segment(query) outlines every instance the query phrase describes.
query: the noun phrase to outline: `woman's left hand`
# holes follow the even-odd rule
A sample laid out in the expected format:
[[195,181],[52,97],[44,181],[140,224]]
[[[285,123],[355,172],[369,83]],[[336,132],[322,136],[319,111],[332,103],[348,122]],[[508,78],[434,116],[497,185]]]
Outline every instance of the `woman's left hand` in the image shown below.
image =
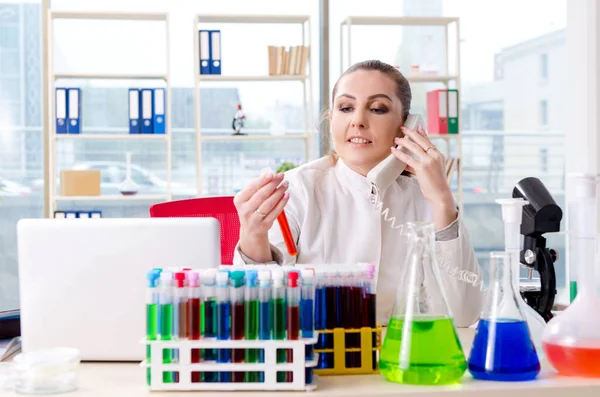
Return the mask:
[[[432,144],[424,130],[419,124],[417,131],[402,127],[405,138],[395,138],[395,144],[400,145],[398,149],[392,148],[392,153],[400,160],[407,164],[407,170],[417,176],[422,193],[433,208],[433,215],[438,231],[456,220],[456,208],[453,197],[448,184],[445,172],[445,156]],[[399,148],[404,148],[407,153],[402,152]]]

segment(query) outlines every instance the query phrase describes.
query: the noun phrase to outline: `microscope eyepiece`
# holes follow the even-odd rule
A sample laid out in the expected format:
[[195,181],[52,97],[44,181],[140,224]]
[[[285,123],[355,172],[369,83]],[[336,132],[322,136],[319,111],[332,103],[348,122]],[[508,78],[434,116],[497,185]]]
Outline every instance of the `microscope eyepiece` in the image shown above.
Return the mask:
[[523,208],[523,217],[521,227],[521,234],[526,235],[540,234],[560,231],[560,223],[562,219],[562,210],[556,203],[542,182],[538,178],[530,177],[522,180],[516,184],[512,194],[513,198],[522,198],[530,203]]

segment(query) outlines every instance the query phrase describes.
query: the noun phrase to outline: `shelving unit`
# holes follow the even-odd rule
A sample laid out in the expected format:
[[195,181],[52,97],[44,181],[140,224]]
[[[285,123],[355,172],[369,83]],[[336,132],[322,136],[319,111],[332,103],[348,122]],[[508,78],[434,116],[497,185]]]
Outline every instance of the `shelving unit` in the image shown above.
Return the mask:
[[[352,26],[439,26],[445,28],[446,60],[446,74],[450,63],[449,27],[455,23],[456,44],[455,53],[456,58],[455,63],[456,75],[413,75],[409,73],[403,73],[410,83],[442,83],[448,89],[452,82],[459,89],[458,108],[459,124],[461,119],[460,92],[460,22],[458,17],[431,17],[401,16],[397,17],[375,16],[347,16],[340,24],[340,75],[352,64],[351,51],[351,36]],[[462,135],[459,130],[459,134],[428,135],[435,145],[435,140],[444,140],[446,147],[446,152],[450,154],[450,147],[451,141],[456,140],[458,161],[457,172],[457,200],[461,213],[463,209],[462,174]],[[346,29],[346,46],[344,46],[344,29]]]
[[54,196],[54,201],[121,201],[119,200],[128,201],[141,201],[148,200],[150,201],[165,200],[169,197],[166,195],[143,195],[137,194],[133,196],[112,195],[92,196]]
[[[202,165],[202,142],[227,141],[287,140],[303,140],[305,147],[305,156],[307,161],[314,157],[315,150],[314,146],[313,119],[313,108],[311,59],[309,55],[306,75],[276,75],[240,76],[200,74],[200,60],[198,32],[202,23],[287,24],[300,24],[302,28],[302,46],[311,46],[310,33],[310,17],[305,15],[209,15],[196,15],[193,24],[194,66],[194,110],[197,152],[196,164],[197,174],[197,195],[202,195],[203,178]],[[304,128],[304,134],[276,135],[256,135],[236,136],[232,135],[214,136],[203,136],[201,122],[201,109],[200,91],[202,82],[300,82],[303,87]]]
[[151,134],[55,134],[54,139],[57,140],[168,140],[165,134],[159,134],[155,135]]
[[[46,9],[48,48],[46,49],[48,56],[48,75],[46,80],[48,97],[46,102],[49,126],[45,137],[48,141],[48,152],[46,156],[46,161],[48,169],[48,176],[45,182],[49,189],[49,193],[45,212],[48,217],[52,217],[59,201],[160,201],[172,199],[171,185],[172,143],[171,114],[171,93],[170,70],[169,15],[165,13],[92,12],[58,11]],[[167,175],[165,195],[149,195],[139,194],[131,196],[116,195],[94,196],[74,196],[62,197],[56,193],[56,178],[59,172],[56,168],[56,142],[69,140],[77,141],[92,140],[153,140],[165,142]],[[54,21],[60,19],[83,20],[100,20],[157,21],[163,21],[165,26],[166,43],[165,60],[165,73],[115,74],[75,72],[54,72],[53,51]],[[81,134],[56,134],[55,109],[55,92],[57,80],[76,80],[161,80],[165,85],[166,104],[165,113],[165,134],[87,134],[81,122]],[[80,101],[86,100],[80,97]]]

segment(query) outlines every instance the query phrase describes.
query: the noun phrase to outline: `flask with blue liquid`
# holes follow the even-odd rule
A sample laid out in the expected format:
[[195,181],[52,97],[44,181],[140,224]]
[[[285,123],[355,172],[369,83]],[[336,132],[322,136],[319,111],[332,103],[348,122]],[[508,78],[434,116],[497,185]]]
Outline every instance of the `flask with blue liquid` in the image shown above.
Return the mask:
[[468,362],[468,370],[475,379],[495,381],[525,381],[535,379],[540,371],[540,362],[527,324],[524,310],[517,296],[518,292],[515,288],[514,278],[519,276],[514,274],[511,264],[513,252],[504,251],[490,253],[490,281],[487,299],[482,312]]

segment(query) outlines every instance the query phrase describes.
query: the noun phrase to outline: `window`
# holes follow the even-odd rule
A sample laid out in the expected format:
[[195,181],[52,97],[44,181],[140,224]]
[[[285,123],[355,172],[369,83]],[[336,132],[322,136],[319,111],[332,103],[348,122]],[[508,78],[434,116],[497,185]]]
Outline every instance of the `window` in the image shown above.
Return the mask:
[[541,100],[539,106],[539,108],[540,126],[545,127],[548,125],[548,101],[546,100]]
[[540,55],[540,76],[542,80],[546,80],[548,77],[548,53],[544,53]]
[[[32,1],[9,0],[0,4],[0,177],[2,184],[0,193],[0,310],[18,308],[16,224],[21,217],[43,217],[42,74],[40,4]],[[313,59],[318,52],[318,0],[292,3],[267,0],[249,3],[241,0],[228,0],[210,3],[185,0],[173,4],[165,1],[129,0],[82,1],[76,0],[52,0],[52,7],[57,10],[155,12],[171,12],[171,101],[173,134],[172,157],[173,199],[196,197],[196,140],[194,128],[193,63],[191,25],[193,15],[201,13],[226,14],[290,14],[311,16],[311,42]],[[140,55],[139,37],[149,31],[162,31],[141,26],[147,22],[127,21],[93,23],[86,21],[62,21],[55,21],[57,36],[54,42],[56,71],[91,73],[161,73],[151,68],[164,65],[163,53],[155,50],[163,36],[149,36],[146,48],[151,60]],[[240,101],[246,114],[245,132],[252,134],[295,132],[303,129],[302,84],[298,82],[264,82],[240,83],[203,83],[201,103],[203,134],[230,135],[232,118]],[[57,141],[57,169],[101,169],[101,194],[117,194],[119,185],[125,178],[125,151],[133,151],[132,178],[138,185],[140,194],[160,194],[166,191],[166,157],[164,141]],[[277,168],[284,160],[300,164],[305,158],[303,140],[282,139],[274,141],[210,141],[203,146],[203,194],[234,194],[265,167]],[[223,24],[223,74],[267,73],[267,45],[300,45],[301,25],[260,25],[242,26]],[[128,127],[127,112],[127,89],[148,82],[136,81],[64,80],[65,84],[82,86],[82,125],[83,131],[97,133],[126,133]],[[148,203],[99,201],[88,203],[95,208],[104,209],[103,216],[148,216]],[[312,60],[312,90],[314,99],[319,88],[318,63]],[[82,203],[61,201],[58,209],[81,207]],[[111,49],[116,56],[104,56]]]
[[[339,22],[347,15],[407,15],[460,16],[461,26],[461,95],[465,221],[481,265],[486,265],[489,251],[503,249],[502,219],[495,199],[509,196],[515,183],[527,175],[540,177],[559,205],[564,208],[564,132],[555,117],[549,117],[548,103],[558,109],[565,107],[564,82],[554,78],[541,88],[538,80],[561,67],[566,57],[553,54],[565,50],[566,0],[499,0],[482,2],[474,0],[371,0],[350,0],[330,3],[330,91],[340,71]],[[21,218],[43,216],[42,77],[40,3],[9,0],[0,4],[0,189],[0,310],[18,307],[16,223]],[[311,14],[314,120],[317,125],[319,81],[318,75],[318,0],[300,2],[225,0],[221,2],[122,0],[52,0],[53,9],[84,10],[171,11],[172,124],[173,128],[172,165],[174,199],[196,196],[196,180],[192,59],[191,16],[197,13],[230,13]],[[201,93],[203,134],[229,135],[237,104],[241,102],[246,115],[246,133],[294,133],[301,129],[303,93],[296,82],[258,83],[204,83]],[[155,72],[144,68],[163,64],[157,51],[149,63],[127,39],[141,33],[136,22],[119,21],[112,30],[102,26],[90,31],[86,21],[72,21],[70,28],[62,31],[54,44],[62,56],[55,57],[56,64],[74,72]],[[102,194],[114,194],[125,177],[125,151],[134,152],[132,177],[142,191],[154,194],[165,190],[166,158],[162,142],[61,141],[57,143],[58,170],[102,163]],[[293,139],[270,141],[210,141],[203,145],[202,157],[204,174],[202,194],[234,194],[265,167],[277,168],[282,162],[302,163],[306,154],[303,145]],[[432,69],[444,73],[446,55],[436,47],[444,42],[438,30],[403,29],[389,26],[353,32],[352,61],[374,57],[404,67],[420,54]],[[266,45],[292,45],[297,31],[276,25],[259,30],[234,25],[223,27],[223,72],[234,74],[261,73],[267,65]],[[99,133],[127,133],[127,89],[138,81],[71,81],[82,86],[82,120],[84,130]],[[94,202],[99,208],[110,207],[109,216],[148,216],[148,204]],[[439,87],[425,83],[413,83],[413,111],[422,112],[425,91]],[[565,259],[563,237],[550,237],[548,244]],[[558,37],[548,49],[532,50],[550,34]],[[565,266],[556,265],[559,290],[565,285]],[[103,57],[109,48],[117,52],[117,57]],[[60,202],[61,209],[68,209],[74,203]],[[548,130],[540,141],[540,124]]]
[[19,27],[11,24],[9,26],[5,25],[0,27],[0,48],[4,50],[5,49],[9,49],[14,50],[18,49],[19,45]]
[[[515,184],[525,177],[532,176],[539,177],[564,210],[564,132],[559,120],[549,117],[549,104],[561,108],[565,106],[564,79],[549,80],[544,86],[539,84],[540,78],[547,78],[550,70],[566,69],[565,56],[566,0],[532,0],[525,2],[514,0],[479,1],[473,0],[410,0],[396,1],[374,0],[367,3],[357,0],[349,0],[339,4],[333,2],[330,16],[334,27],[346,16],[406,15],[411,16],[458,16],[460,20],[460,36],[461,116],[464,219],[480,264],[486,269],[490,251],[504,249],[503,226],[498,198],[510,197]],[[352,31],[351,63],[370,58],[376,58],[399,66],[402,72],[410,71],[409,65],[423,57],[421,38],[433,35],[440,73],[453,74],[454,60],[446,68],[443,33],[430,27],[356,26]],[[426,92],[444,86],[425,83],[411,83],[413,95],[412,110],[422,112]],[[561,235],[549,236],[549,243],[564,259],[565,241]],[[330,47],[331,55],[340,53],[340,29],[332,29]],[[564,262],[556,264],[557,287],[564,291],[566,277]],[[339,56],[332,56],[330,72],[333,86],[340,71]],[[545,128],[544,139],[539,138],[540,125]],[[506,25],[515,26],[508,33]],[[481,36],[482,30],[490,33]],[[442,142],[439,148],[447,148]]]

